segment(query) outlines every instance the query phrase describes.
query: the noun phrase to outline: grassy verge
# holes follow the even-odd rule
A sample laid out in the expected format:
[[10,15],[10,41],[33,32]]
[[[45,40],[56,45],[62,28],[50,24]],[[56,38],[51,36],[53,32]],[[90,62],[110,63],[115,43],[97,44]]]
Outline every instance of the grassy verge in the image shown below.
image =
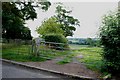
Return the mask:
[[2,58],[10,60],[18,61],[23,62],[27,62],[36,61],[34,62],[39,61],[45,61],[46,59],[41,57],[37,57],[30,55],[24,55],[13,53],[3,53],[2,56]]
[[4,44],[2,48],[2,58],[11,60],[24,62],[33,61],[43,61],[47,60],[41,57],[36,57],[31,55],[30,52],[30,45],[21,45],[17,46],[13,44]]

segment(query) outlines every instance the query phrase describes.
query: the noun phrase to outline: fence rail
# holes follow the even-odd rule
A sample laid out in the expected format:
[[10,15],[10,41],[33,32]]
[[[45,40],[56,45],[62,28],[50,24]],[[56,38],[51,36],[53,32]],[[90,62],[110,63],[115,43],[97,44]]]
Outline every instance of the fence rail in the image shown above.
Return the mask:
[[64,44],[66,43],[62,43],[50,42],[41,41],[41,43],[45,43],[52,44]]

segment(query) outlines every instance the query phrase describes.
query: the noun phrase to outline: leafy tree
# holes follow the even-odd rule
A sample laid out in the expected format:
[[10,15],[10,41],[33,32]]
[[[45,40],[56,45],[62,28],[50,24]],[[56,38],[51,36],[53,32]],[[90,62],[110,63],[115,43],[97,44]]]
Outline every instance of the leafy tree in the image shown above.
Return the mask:
[[58,5],[56,8],[56,13],[55,17],[57,18],[57,22],[62,25],[60,26],[64,32],[64,36],[67,37],[68,36],[72,36],[73,35],[73,31],[77,30],[76,29],[75,26],[79,26],[79,22],[77,18],[76,20],[73,16],[68,15],[73,11],[66,10],[65,8],[62,7],[64,6]]
[[98,38],[95,42],[95,46],[97,47],[101,47],[100,40]]
[[67,38],[64,36],[64,32],[61,28],[61,24],[58,23],[56,17],[54,16],[44,21],[43,22],[41,26],[36,29],[36,30],[38,33],[38,34],[42,35],[42,36],[45,40],[45,41],[50,42],[61,43],[65,43],[63,44],[48,44],[54,47],[52,48],[59,49],[68,48],[67,42]]
[[52,17],[50,18],[45,21],[43,21],[42,25],[39,27],[38,27],[36,31],[38,32],[38,34],[42,35],[43,38],[46,34],[63,34],[63,30],[59,27],[62,26],[60,24],[56,22],[56,18],[54,17]]
[[[35,10],[35,8],[40,6],[41,4],[41,8],[45,10],[47,10],[50,5],[51,5],[50,2],[37,2],[39,3],[31,2],[3,2],[2,5],[2,30],[3,28],[2,33],[2,37],[8,39],[13,39],[18,38],[16,39],[22,38],[19,36],[23,36],[21,34],[22,31],[24,31],[25,27],[23,28],[25,20],[29,20],[30,19],[34,20],[37,16],[37,14]],[[27,31],[29,35],[30,37],[31,35],[29,34],[29,30]]]
[[44,38],[46,42],[50,42],[59,43],[63,43],[61,44],[57,44],[45,43],[51,45],[52,47],[52,48],[60,50],[62,49],[62,50],[67,48],[68,50],[69,47],[67,43],[67,38],[61,34],[46,34]]
[[90,46],[94,46],[94,42],[91,38],[87,38],[86,41],[86,43]]
[[31,40],[32,38],[30,29],[27,27],[23,27],[23,29],[21,31],[21,39],[27,40]]
[[35,8],[40,7],[44,10],[46,11],[46,9],[47,11],[49,6],[50,8],[51,3],[47,1],[45,2],[37,2],[33,1],[35,2],[3,2],[2,5],[2,9],[5,10],[6,10],[12,13],[20,18],[24,20],[32,19],[33,21],[37,16],[37,14]]
[[104,59],[105,64],[104,68],[105,66],[105,70],[115,75],[118,73],[119,73],[120,69],[120,22],[119,24],[120,18],[119,11],[117,12],[113,12],[104,16],[103,19],[102,25],[100,31],[101,29],[100,36],[101,40],[101,44],[104,46],[103,49],[104,51],[102,55]]

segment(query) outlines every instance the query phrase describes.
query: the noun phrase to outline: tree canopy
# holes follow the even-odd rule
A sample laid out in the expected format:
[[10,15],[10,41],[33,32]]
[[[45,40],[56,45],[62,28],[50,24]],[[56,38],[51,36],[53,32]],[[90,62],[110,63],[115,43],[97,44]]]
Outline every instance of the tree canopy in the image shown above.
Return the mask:
[[62,25],[60,26],[64,32],[64,36],[67,37],[68,36],[72,36],[73,35],[73,31],[77,30],[76,29],[75,26],[80,26],[80,23],[78,19],[74,18],[75,17],[68,15],[73,11],[67,10],[63,7],[64,6],[58,5],[56,8],[56,13],[55,17],[56,17],[58,23]]
[[38,32],[38,34],[42,35],[42,37],[48,34],[62,34],[63,36],[63,31],[60,27],[61,25],[60,24],[56,22],[56,18],[54,17],[52,17],[48,19],[44,21],[43,21],[42,25],[38,27],[36,31]]
[[73,31],[77,30],[76,29],[75,26],[80,26],[80,24],[79,20],[75,18],[72,16],[70,16],[70,13],[73,11],[67,10],[63,7],[64,6],[58,5],[56,8],[56,14],[50,18],[44,21],[43,21],[42,25],[38,28],[37,27],[37,32],[42,35],[53,33],[57,34],[61,34],[66,37],[68,36],[72,36],[73,35]]
[[103,20],[100,33],[101,44],[104,46],[103,49],[104,51],[102,55],[105,62],[105,69],[109,72],[115,75],[117,73],[120,71],[120,22],[119,24],[120,19],[119,15],[119,11],[115,12],[111,12],[111,13],[104,16],[103,19]]
[[[28,38],[29,37],[32,35],[28,33],[31,31],[27,28],[25,28],[24,23],[25,25],[25,20],[29,20],[30,19],[34,20],[37,16],[37,14],[35,10],[36,7],[40,7],[45,10],[49,9],[47,8],[52,4],[49,2],[37,2],[39,3],[31,2],[3,2],[2,5],[2,30],[3,28],[2,33],[2,37],[8,39],[14,39],[16,38],[19,39],[23,38],[19,36],[25,35],[24,36],[26,35],[22,33],[27,32],[25,33],[29,34]],[[26,29],[26,31],[23,30]]]

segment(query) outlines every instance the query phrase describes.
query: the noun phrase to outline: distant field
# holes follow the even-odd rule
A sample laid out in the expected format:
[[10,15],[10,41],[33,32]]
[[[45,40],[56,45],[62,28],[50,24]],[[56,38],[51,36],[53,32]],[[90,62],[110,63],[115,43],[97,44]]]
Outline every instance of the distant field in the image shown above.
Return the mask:
[[79,49],[83,47],[88,47],[88,45],[79,45],[73,44],[69,44],[69,47],[72,49]]

